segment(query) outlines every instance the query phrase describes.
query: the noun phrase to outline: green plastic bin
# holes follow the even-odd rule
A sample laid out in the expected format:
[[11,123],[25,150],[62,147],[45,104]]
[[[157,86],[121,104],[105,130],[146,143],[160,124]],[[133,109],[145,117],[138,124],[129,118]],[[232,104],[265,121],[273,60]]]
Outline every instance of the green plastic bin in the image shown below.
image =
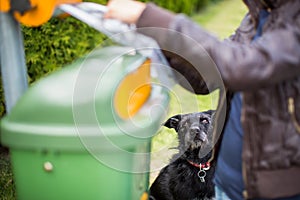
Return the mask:
[[95,50],[88,56],[82,58],[32,85],[9,114],[1,120],[1,143],[10,148],[13,170],[18,200],[109,200],[124,200],[147,199],[146,194],[148,187],[151,137],[155,134],[160,127],[165,114],[165,109],[168,105],[169,99],[167,90],[152,83],[150,93],[145,102],[138,108],[136,113],[127,118],[120,116],[116,105],[123,105],[129,99],[116,98],[116,92],[122,83],[129,75],[133,75],[147,59],[129,47],[113,46]]

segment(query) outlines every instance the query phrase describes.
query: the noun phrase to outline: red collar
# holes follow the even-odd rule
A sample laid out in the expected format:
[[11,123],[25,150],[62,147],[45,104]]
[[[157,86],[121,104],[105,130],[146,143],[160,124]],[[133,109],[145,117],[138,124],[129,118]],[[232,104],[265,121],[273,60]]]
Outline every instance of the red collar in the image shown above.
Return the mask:
[[210,162],[202,163],[198,164],[191,161],[187,160],[191,165],[204,170],[209,170],[211,165],[210,166]]

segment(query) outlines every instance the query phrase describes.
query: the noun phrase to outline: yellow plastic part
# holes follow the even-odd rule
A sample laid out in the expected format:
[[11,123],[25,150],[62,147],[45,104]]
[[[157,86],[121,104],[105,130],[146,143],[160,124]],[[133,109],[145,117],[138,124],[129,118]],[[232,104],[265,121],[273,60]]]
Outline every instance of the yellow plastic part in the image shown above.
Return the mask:
[[0,12],[8,12],[10,8],[10,1],[8,0],[0,0]]
[[18,12],[14,12],[14,15],[17,20],[21,23],[27,26],[36,27],[34,26],[39,26],[47,22],[52,16],[55,9],[59,4],[68,3],[77,3],[82,1],[80,0],[30,0],[31,5],[33,8],[22,15]]
[[149,198],[149,197],[148,193],[144,192],[143,195],[142,195],[140,200],[148,200]]
[[151,87],[150,80],[151,82],[150,71],[150,60],[148,59],[135,71],[126,76],[122,81],[118,87],[115,94],[114,101],[115,110],[120,117],[124,119],[127,119],[135,115],[142,106],[146,101],[150,95],[151,91]]

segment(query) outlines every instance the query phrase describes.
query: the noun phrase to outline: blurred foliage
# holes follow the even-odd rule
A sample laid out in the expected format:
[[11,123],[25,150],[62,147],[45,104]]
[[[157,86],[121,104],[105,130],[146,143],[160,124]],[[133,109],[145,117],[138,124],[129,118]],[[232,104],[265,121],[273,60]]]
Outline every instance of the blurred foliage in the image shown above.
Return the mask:
[[54,71],[71,62],[75,59],[85,54],[98,45],[104,38],[104,36],[85,24],[71,17],[69,17],[64,19],[52,18],[48,23],[36,28],[23,27],[25,52],[28,71],[28,75],[30,83],[49,73]]
[[[179,0],[181,1],[175,0],[163,0],[165,1],[157,0],[149,0],[152,2],[162,7],[170,10],[176,13],[184,13],[188,15],[190,15],[196,12],[198,12],[204,8],[210,3],[214,3],[221,0]],[[146,1],[148,0],[143,0]]]
[[15,188],[12,171],[11,172],[11,167],[10,158],[8,154],[8,150],[2,147],[0,147],[0,199],[3,200],[13,200],[17,199],[14,197],[16,196],[15,192]]

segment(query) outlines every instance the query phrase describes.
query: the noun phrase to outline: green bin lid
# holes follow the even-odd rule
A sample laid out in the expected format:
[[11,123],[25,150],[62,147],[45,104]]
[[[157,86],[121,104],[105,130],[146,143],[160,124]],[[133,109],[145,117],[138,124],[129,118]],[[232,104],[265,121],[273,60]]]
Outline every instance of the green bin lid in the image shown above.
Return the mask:
[[169,98],[166,90],[160,87],[152,86],[151,94],[149,98],[136,115],[130,119],[124,120],[116,114],[113,103],[114,92],[123,78],[141,65],[147,58],[135,52],[133,48],[127,47],[113,46],[95,50],[87,56],[80,59],[73,63],[33,84],[21,98],[9,114],[2,119],[1,126],[1,142],[6,145],[12,148],[46,149],[69,150],[85,150],[87,145],[93,149],[109,149],[116,146],[121,147],[131,146],[149,140],[154,133],[159,129],[161,121],[164,117],[165,111],[157,108],[155,112],[149,111],[158,105],[163,108],[167,107]]

